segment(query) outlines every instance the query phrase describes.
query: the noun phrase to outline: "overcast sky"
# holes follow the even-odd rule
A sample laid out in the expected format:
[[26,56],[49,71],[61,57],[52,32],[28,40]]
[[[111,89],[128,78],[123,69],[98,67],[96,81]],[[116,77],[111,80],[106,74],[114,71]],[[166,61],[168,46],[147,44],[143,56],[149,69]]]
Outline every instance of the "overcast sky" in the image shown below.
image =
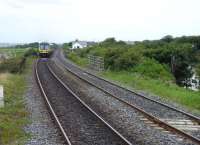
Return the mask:
[[174,36],[191,35],[200,35],[200,8],[199,10],[200,0],[0,0],[0,42],[31,42],[35,41],[64,42],[70,41],[77,38],[81,40],[90,40],[97,41],[102,40],[108,37],[114,37],[119,40],[133,40],[158,39],[169,34]]

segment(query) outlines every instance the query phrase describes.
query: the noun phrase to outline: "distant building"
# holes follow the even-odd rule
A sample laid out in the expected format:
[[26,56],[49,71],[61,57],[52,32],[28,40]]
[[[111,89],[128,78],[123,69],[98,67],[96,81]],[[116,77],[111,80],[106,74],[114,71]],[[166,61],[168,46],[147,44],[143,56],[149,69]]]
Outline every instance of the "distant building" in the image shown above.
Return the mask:
[[82,41],[76,40],[72,42],[72,49],[82,48],[87,47],[87,42],[86,41]]
[[135,41],[123,41],[127,44],[130,45],[134,45],[135,43]]
[[76,49],[80,48],[80,49],[91,46],[97,43],[93,42],[83,41],[76,40],[72,42],[72,48],[70,49]]

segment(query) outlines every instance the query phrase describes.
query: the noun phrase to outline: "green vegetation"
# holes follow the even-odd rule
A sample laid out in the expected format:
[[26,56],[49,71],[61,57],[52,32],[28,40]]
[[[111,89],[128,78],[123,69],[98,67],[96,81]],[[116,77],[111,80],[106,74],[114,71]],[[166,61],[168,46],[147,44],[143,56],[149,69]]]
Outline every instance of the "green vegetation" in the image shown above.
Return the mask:
[[34,54],[36,53],[32,49],[28,49],[25,53],[25,51],[19,55],[15,57],[11,58],[5,60],[0,63],[0,85],[4,85],[4,96],[5,106],[2,108],[0,108],[0,144],[8,145],[17,144],[24,144],[26,139],[30,137],[30,135],[25,133],[23,127],[29,123],[29,121],[27,117],[28,113],[25,107],[23,95],[24,95],[26,88],[26,76],[30,73],[32,64],[34,58],[29,56],[35,55]]
[[196,72],[199,78],[200,78],[200,64],[198,64],[196,68]]
[[70,52],[68,56],[67,54],[67,57],[80,66],[85,67],[87,64],[87,59],[85,58],[80,57],[77,55],[75,54],[77,53],[72,52],[71,53]]
[[28,113],[26,109],[25,110],[25,105],[23,100],[23,96],[26,89],[26,81],[25,74],[29,73],[30,69],[31,64],[32,66],[32,59],[28,59],[27,63],[26,61],[26,66],[30,66],[26,67],[25,71],[21,74],[1,73],[0,76],[0,84],[4,86],[5,104],[4,108],[0,108],[0,131],[1,129],[0,136],[0,144],[5,144],[3,145],[10,144],[24,144],[24,142],[30,135],[25,133],[23,129],[23,127],[29,123],[29,121],[27,118]]
[[15,57],[22,56],[26,50],[27,49],[21,48],[0,48],[0,53],[6,54],[10,57]]
[[145,91],[151,93],[155,94],[171,101],[173,101],[186,107],[195,113],[200,113],[200,96],[199,92],[196,92],[182,88],[183,87],[178,87],[176,84],[164,82],[160,80],[154,79],[148,77],[144,77],[144,76],[137,73],[130,73],[126,71],[121,72],[107,71],[100,74],[104,77],[108,79],[113,80],[117,82],[126,87],[132,88]]
[[17,58],[13,58],[5,60],[0,64],[0,73],[4,72],[17,73],[21,73],[23,70],[25,65],[26,59],[25,57],[15,57]]
[[[157,72],[161,68],[163,68],[162,73],[164,73],[162,79],[166,78],[168,82],[169,76],[171,76],[171,80],[176,82],[180,86],[185,86],[189,87],[191,82],[189,80],[193,74],[193,68],[197,70],[200,63],[200,37],[193,37],[195,36],[187,37],[174,38],[171,36],[166,36],[160,40],[149,41],[147,40],[141,42],[137,42],[133,45],[129,45],[122,41],[117,41],[113,38],[109,38],[102,42],[91,47],[84,49],[79,50],[77,53],[80,57],[87,57],[88,54],[104,57],[105,61],[105,68],[108,70],[118,71],[125,70],[129,71],[133,70],[136,72],[141,71],[141,66],[137,65],[144,65],[144,61],[148,66],[147,61],[151,60],[151,63],[154,62],[153,69],[157,68]],[[152,77],[152,74],[147,74],[148,72],[146,70],[145,75]]]
[[33,49],[28,49],[27,51],[23,52],[23,56],[22,54],[16,57],[14,57],[7,59],[3,60],[0,64],[0,73],[4,72],[17,73],[22,73],[25,67],[26,61],[29,56],[37,56],[37,50]]
[[24,44],[15,46],[15,48],[38,48],[39,47],[39,43],[37,42],[32,42],[34,43]]
[[68,50],[70,47],[71,49],[72,43],[71,42],[69,43],[64,43],[62,47],[63,49]]
[[35,56],[39,55],[38,54],[38,49],[36,48],[29,48],[28,50],[24,52],[24,57]]
[[185,106],[190,109],[200,111],[200,96],[199,92],[196,92],[183,88],[183,86],[188,87],[192,84],[190,79],[193,74],[195,70],[197,76],[200,78],[200,36],[194,36],[174,38],[171,36],[166,36],[159,40],[155,40],[151,41],[147,40],[140,42],[136,42],[132,45],[127,44],[122,41],[117,41],[113,38],[109,38],[104,41],[93,46],[88,48],[75,50],[74,52],[67,52],[67,55],[71,60],[80,65],[82,63],[87,63],[86,59],[88,54],[103,57],[105,60],[105,71],[102,75],[107,78],[113,80],[120,82],[125,85],[138,89],[143,90],[156,95],[169,99]]
[[145,59],[141,62],[141,63],[137,65],[133,68],[132,69],[130,72],[135,72],[141,75],[141,76],[145,76],[150,78],[162,80],[171,81],[175,81],[175,79],[171,73],[169,73],[170,71],[167,65],[163,65],[158,62],[154,59],[147,58]]

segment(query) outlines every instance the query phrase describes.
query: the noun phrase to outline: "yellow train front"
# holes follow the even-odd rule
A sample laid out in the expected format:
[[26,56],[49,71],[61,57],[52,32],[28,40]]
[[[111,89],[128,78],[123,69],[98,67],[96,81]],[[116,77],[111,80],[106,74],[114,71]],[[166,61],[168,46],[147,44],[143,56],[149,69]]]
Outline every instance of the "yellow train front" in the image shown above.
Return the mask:
[[50,56],[50,47],[49,43],[43,42],[44,43],[40,43],[39,46],[39,56],[42,57],[46,58]]

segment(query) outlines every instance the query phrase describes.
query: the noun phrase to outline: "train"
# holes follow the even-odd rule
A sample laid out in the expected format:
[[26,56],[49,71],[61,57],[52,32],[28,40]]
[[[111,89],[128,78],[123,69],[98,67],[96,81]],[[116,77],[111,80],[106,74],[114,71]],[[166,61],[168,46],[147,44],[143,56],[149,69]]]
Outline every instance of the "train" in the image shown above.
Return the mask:
[[39,56],[43,58],[48,58],[50,56],[51,52],[50,44],[46,42],[41,42],[43,43],[39,43],[39,51],[38,49],[39,53]]

